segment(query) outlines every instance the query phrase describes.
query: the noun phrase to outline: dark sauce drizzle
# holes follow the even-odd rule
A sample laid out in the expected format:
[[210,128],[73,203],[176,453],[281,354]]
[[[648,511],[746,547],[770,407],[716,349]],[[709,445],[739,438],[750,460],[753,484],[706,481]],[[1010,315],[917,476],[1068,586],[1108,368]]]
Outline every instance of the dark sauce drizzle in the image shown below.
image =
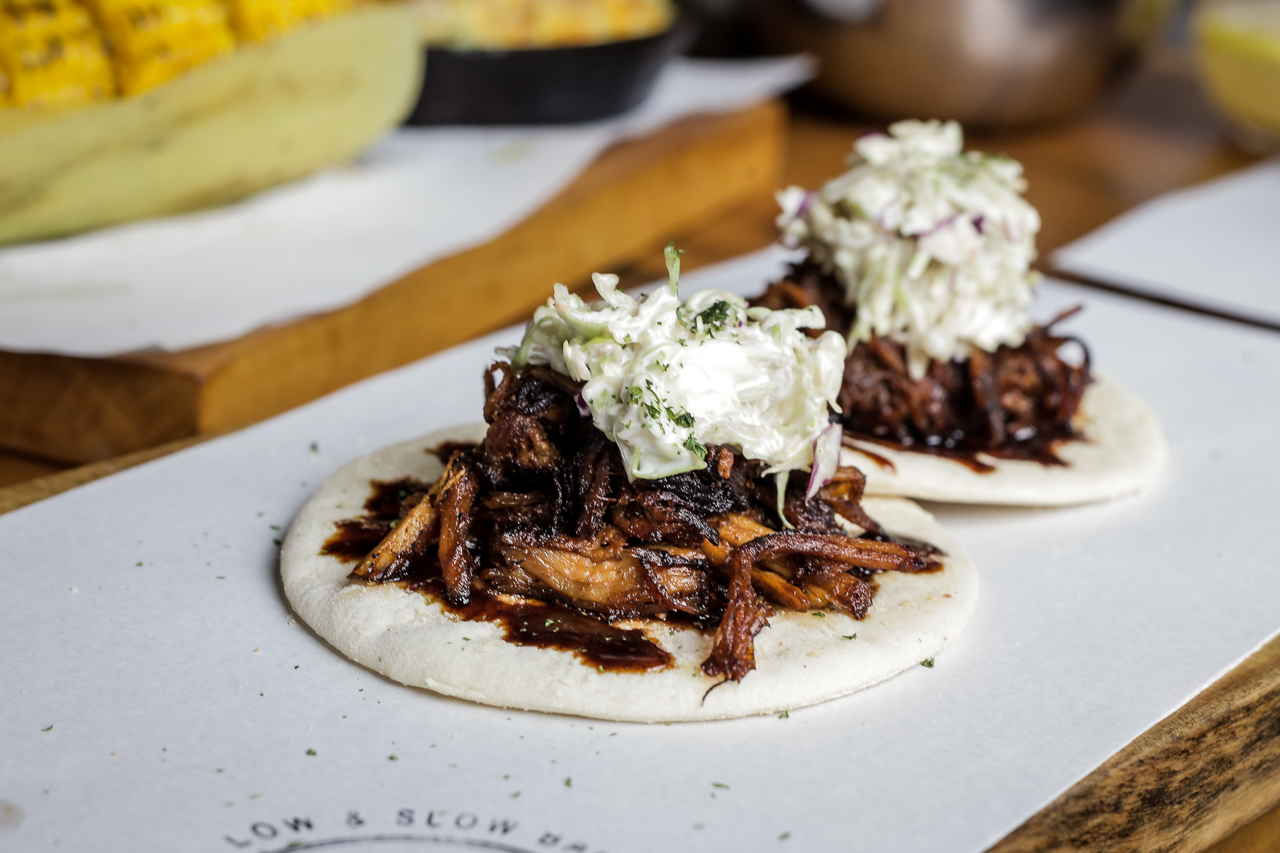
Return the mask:
[[468,451],[473,449],[478,445],[474,442],[462,441],[461,442],[449,441],[445,441],[432,448],[425,449],[425,453],[436,456],[442,463],[447,463],[448,461],[455,452]]
[[519,646],[531,646],[571,652],[584,663],[601,671],[618,672],[641,672],[665,668],[673,664],[672,656],[637,629],[626,629],[608,623],[598,617],[555,602],[545,602],[498,595],[482,590],[474,591],[470,602],[462,606],[450,605],[434,581],[419,586],[409,583],[404,585],[466,621],[489,621],[503,626],[505,640]]
[[[433,556],[414,566],[414,575],[396,584],[407,590],[417,592],[464,621],[487,621],[502,626],[505,640],[514,644],[572,652],[584,663],[603,672],[640,672],[669,667],[674,658],[639,630],[617,627],[596,616],[556,602],[541,602],[474,589],[470,602],[459,607],[448,602],[441,591],[439,562]],[[335,533],[323,544],[321,552],[349,563],[361,561],[386,535],[400,516],[401,503],[409,496],[426,491],[429,485],[410,478],[391,481],[372,481],[372,493],[365,504],[366,515],[337,522]],[[447,459],[454,450],[473,446],[459,444],[449,448],[442,446],[429,451]]]
[[399,519],[402,502],[408,497],[427,491],[430,485],[413,478],[403,478],[391,481],[371,481],[372,493],[365,503],[366,515],[336,522],[336,532],[327,539],[322,548],[321,553],[337,557],[344,562],[357,562],[367,556],[391,530],[394,522]]
[[1067,436],[1051,439],[1033,439],[995,448],[968,449],[960,446],[951,447],[921,443],[905,443],[845,430],[845,445],[869,458],[884,470],[893,471],[895,467],[891,461],[862,447],[857,447],[849,444],[850,439],[866,443],[872,443],[895,450],[920,453],[948,459],[956,462],[979,474],[988,474],[996,470],[995,466],[979,459],[979,455],[1003,459],[1033,461],[1046,466],[1066,466],[1057,454],[1057,446],[1069,440],[1082,440],[1077,436]]
[[891,473],[896,471],[896,467],[892,461],[883,455],[878,454],[856,445],[850,440],[850,435],[846,433],[842,438],[843,445],[869,459],[881,469]]

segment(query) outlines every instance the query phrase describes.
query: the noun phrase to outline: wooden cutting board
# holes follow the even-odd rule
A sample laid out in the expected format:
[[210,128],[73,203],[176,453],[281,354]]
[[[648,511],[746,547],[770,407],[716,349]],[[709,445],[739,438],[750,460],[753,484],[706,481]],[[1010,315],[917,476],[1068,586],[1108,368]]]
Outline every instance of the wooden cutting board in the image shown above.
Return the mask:
[[732,208],[769,199],[781,180],[786,132],[786,107],[774,102],[735,113],[691,117],[644,138],[619,144],[602,154],[578,179],[531,217],[488,244],[431,263],[346,308],[254,332],[236,340],[179,352],[147,352],[108,358],[85,358],[0,351],[0,447],[71,463],[93,462],[197,435],[239,428],[293,408],[341,387],[526,318],[557,281],[584,287],[591,272],[617,270],[647,255],[659,256],[661,245]]

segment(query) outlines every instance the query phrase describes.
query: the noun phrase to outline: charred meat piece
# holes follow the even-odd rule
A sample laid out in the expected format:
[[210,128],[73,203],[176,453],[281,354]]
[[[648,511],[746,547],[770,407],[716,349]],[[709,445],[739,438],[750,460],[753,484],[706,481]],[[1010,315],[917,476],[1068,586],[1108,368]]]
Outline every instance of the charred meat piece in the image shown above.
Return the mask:
[[470,598],[471,584],[477,561],[469,549],[467,540],[475,514],[475,502],[479,488],[479,482],[465,454],[457,453],[450,461],[440,481],[439,513],[439,536],[438,553],[447,596],[452,604],[465,604]]
[[434,501],[428,495],[421,495],[409,511],[375,548],[361,562],[351,575],[374,583],[386,583],[405,579],[409,576],[414,560],[427,556],[430,546],[438,541],[440,534],[440,517]]

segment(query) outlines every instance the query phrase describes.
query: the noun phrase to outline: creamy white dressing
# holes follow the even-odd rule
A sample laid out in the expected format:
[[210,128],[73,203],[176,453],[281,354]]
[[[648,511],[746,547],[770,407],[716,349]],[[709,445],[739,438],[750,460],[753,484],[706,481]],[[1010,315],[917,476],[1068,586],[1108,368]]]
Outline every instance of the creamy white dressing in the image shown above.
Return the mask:
[[787,246],[807,248],[811,258],[838,275],[858,313],[849,334],[849,347],[876,334],[905,344],[911,375],[920,378],[931,360],[965,359],[976,348],[991,352],[1003,344],[1019,346],[1032,325],[1027,310],[1038,275],[1030,271],[1040,219],[1035,209],[1020,196],[1025,187],[1020,164],[1007,158],[962,151],[962,131],[957,123],[905,121],[891,125],[889,134],[868,134],[856,142],[850,170],[811,194],[793,186],[777,195],[783,211],[777,220]]
[[812,466],[815,441],[826,428],[841,385],[846,344],[834,331],[812,339],[802,330],[825,325],[819,309],[773,311],[748,307],[741,297],[716,289],[697,292],[683,303],[678,295],[678,261],[673,250],[668,251],[671,284],[637,300],[617,289],[618,276],[596,274],[593,279],[603,302],[589,304],[557,283],[553,297],[534,314],[521,347],[504,352],[517,367],[527,364],[544,365],[585,383],[580,395],[596,426],[619,446],[630,478],[652,479],[706,467],[707,445],[727,445],[769,465],[770,474]]

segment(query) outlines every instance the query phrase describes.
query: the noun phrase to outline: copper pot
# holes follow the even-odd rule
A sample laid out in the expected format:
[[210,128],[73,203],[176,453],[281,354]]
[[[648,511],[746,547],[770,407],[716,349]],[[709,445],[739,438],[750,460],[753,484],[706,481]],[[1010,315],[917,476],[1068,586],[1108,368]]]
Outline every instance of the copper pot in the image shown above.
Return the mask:
[[865,10],[866,18],[858,22],[838,21],[797,0],[759,0],[754,13],[755,32],[772,50],[809,52],[820,60],[820,71],[810,90],[827,101],[879,116],[954,119],[970,125],[1005,126],[1059,119],[1081,111],[1105,91],[1130,64],[1141,45],[1160,30],[1170,4],[1161,0],[880,0],[851,4]]

